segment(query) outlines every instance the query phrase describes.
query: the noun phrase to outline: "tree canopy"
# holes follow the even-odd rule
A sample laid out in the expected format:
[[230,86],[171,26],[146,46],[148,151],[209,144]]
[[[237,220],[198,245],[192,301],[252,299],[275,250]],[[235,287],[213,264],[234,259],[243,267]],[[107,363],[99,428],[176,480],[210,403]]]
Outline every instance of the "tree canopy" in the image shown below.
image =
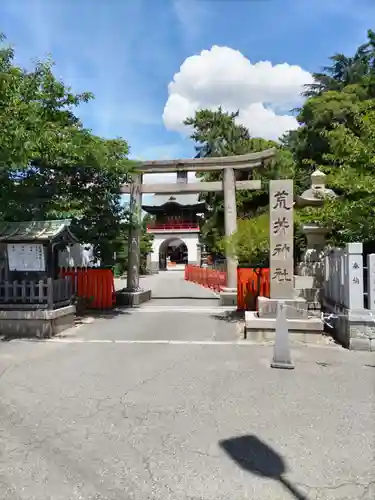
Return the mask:
[[[298,212],[296,238],[299,242],[298,227],[301,222],[319,222],[330,229],[329,239],[338,246],[350,241],[375,242],[374,200],[375,196],[375,32],[369,30],[366,42],[358,48],[353,56],[337,54],[331,57],[331,65],[324,68],[322,72],[314,74],[314,83],[305,89],[306,100],[298,112],[299,128],[286,134],[278,143],[251,137],[249,130],[237,123],[238,113],[226,113],[220,108],[216,111],[200,110],[185,122],[192,128],[191,138],[196,142],[198,156],[225,156],[257,151],[273,146],[277,147],[277,158],[267,169],[250,172],[251,178],[262,178],[262,191],[237,192],[238,230],[229,243],[223,240],[223,194],[207,194],[203,195],[210,209],[202,229],[205,242],[213,249],[229,245],[236,248],[236,252],[240,259],[259,260],[267,254],[268,220],[263,215],[268,209],[268,181],[273,178],[294,178],[296,194],[300,194],[310,186],[310,174],[318,168],[327,174],[327,186],[335,191],[339,198],[327,201],[322,209],[304,209]],[[216,180],[220,179],[220,173],[204,173],[205,180]]]
[[1,219],[11,221],[52,219],[61,218],[72,219],[75,231],[82,241],[94,244],[96,254],[105,262],[111,261],[120,229],[120,221],[126,220],[126,212],[121,203],[119,186],[128,181],[128,176],[135,164],[128,160],[129,147],[124,139],[105,139],[97,136],[83,126],[75,111],[77,107],[94,98],[91,93],[76,94],[53,75],[53,65],[51,61],[38,62],[30,71],[15,65],[13,48],[6,45],[2,35],[0,50],[0,121],[2,126],[0,133],[0,189]]
[[296,164],[296,173],[297,189],[301,190],[307,185],[308,177],[312,170],[318,168],[327,174],[327,183],[338,195],[337,199],[326,202],[323,208],[318,210],[306,210],[305,216],[308,220],[322,223],[331,229],[330,238],[336,244],[340,245],[350,241],[360,241],[367,242],[375,240],[374,198],[375,194],[375,48],[375,33],[370,30],[368,34],[368,42],[360,46],[353,57],[333,56],[333,66],[325,69],[325,73],[331,80],[329,85],[316,91],[314,85],[310,89],[312,95],[305,102],[298,115],[299,129],[284,138],[284,145],[291,150]]
[[[261,151],[273,147],[277,149],[276,159],[263,169],[255,169],[249,172],[236,171],[237,180],[258,179],[262,180],[262,189],[253,191],[248,190],[236,192],[237,212],[239,219],[245,221],[254,220],[268,210],[268,190],[269,180],[273,178],[287,178],[294,175],[294,167],[291,153],[277,143],[259,138],[252,138],[248,129],[237,123],[238,113],[227,113],[220,108],[216,111],[208,110],[200,110],[196,112],[195,117],[187,119],[185,123],[193,129],[191,137],[195,142],[198,155],[202,157],[229,156]],[[223,193],[203,193],[202,197],[208,205],[209,210],[204,219],[202,227],[202,241],[211,251],[222,253],[226,245],[231,243],[224,240],[224,206]],[[237,239],[241,248],[254,248],[254,242],[258,240],[259,246],[263,248],[265,231],[263,226],[266,222],[265,217],[260,217],[258,221],[241,224],[241,242]],[[222,172],[205,172],[198,175],[207,181],[222,180]],[[247,244],[243,238],[247,239],[251,233],[252,241]],[[241,255],[245,255],[241,249]]]

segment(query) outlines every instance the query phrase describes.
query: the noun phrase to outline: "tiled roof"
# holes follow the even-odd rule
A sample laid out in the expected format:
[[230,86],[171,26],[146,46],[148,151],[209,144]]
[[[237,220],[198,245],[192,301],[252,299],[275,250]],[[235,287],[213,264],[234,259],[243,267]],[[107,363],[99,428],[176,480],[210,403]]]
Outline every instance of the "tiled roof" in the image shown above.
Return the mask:
[[18,222],[0,222],[0,241],[48,241],[55,239],[58,235],[64,231],[68,231],[73,240],[76,240],[75,236],[69,231],[70,220],[54,220],[52,221],[40,221]]

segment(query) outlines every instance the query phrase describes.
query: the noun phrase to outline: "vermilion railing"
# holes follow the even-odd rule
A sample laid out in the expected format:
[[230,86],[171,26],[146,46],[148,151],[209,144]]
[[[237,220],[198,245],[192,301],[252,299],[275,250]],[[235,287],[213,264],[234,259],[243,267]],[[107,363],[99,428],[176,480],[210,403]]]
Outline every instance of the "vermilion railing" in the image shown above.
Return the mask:
[[216,291],[221,291],[226,285],[226,273],[222,272],[212,269],[199,267],[199,266],[189,264],[185,268],[185,280],[190,281],[208,288],[212,289]]
[[[270,297],[270,285],[269,268],[263,268],[257,269],[253,268],[237,268],[237,310],[257,310],[257,299],[259,296]],[[193,265],[187,265],[185,268],[185,280],[190,281],[215,290],[220,292],[226,285],[226,273],[221,271],[205,268]]]
[[89,307],[93,309],[112,309],[115,304],[115,295],[114,278],[112,270],[108,269],[88,268],[60,268],[59,273],[60,277],[71,276],[74,293],[81,298],[85,298],[89,300]]
[[196,223],[183,222],[181,223],[176,222],[176,223],[171,222],[163,224],[159,223],[151,223],[147,225],[147,230],[199,230],[199,225]]
[[237,310],[258,310],[258,302],[257,300],[259,296],[268,297],[270,296],[270,283],[269,268],[237,268]]

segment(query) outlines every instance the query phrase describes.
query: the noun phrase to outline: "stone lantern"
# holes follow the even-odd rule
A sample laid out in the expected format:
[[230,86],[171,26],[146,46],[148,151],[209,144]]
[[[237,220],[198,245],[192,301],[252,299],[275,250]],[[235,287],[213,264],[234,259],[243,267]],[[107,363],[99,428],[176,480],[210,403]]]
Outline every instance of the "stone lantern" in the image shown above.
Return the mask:
[[[295,276],[295,288],[298,296],[303,297],[310,303],[313,309],[318,307],[320,291],[323,285],[324,267],[323,258],[326,240],[326,235],[329,231],[329,229],[318,224],[311,223],[303,225],[302,229],[303,233],[306,237],[306,249],[302,259],[297,268],[297,276]],[[338,196],[330,189],[326,188],[325,183],[326,175],[317,169],[311,176],[311,186],[300,196],[296,198],[296,207],[322,207],[326,198],[332,198]]]

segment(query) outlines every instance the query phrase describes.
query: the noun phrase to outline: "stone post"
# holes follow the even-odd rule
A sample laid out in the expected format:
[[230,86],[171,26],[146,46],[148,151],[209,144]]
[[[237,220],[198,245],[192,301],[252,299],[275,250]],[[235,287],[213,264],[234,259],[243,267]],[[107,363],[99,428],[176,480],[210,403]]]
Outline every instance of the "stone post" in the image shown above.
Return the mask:
[[367,257],[367,275],[368,283],[367,281],[368,299],[368,309],[375,311],[375,254],[369,254]]
[[[234,168],[226,167],[223,171],[224,208],[225,237],[228,238],[236,231],[237,227],[236,193]],[[237,290],[237,258],[227,252],[226,256],[227,288],[231,290]]]
[[363,247],[362,243],[349,243],[346,247],[346,261],[344,267],[344,282],[346,297],[345,304],[348,309],[361,310],[364,308],[364,294],[363,271]]
[[201,249],[201,266],[203,267],[207,267],[208,263],[207,264],[208,256],[207,250],[205,245],[203,245]]
[[127,283],[127,291],[135,292],[140,290],[139,283],[140,257],[141,220],[141,215],[142,191],[141,193],[142,178],[142,174],[135,174],[133,177],[131,186],[130,201],[131,225],[129,232],[128,249],[128,260]]
[[197,245],[197,260],[196,265],[201,266],[202,247],[202,246],[199,242]]
[[271,180],[269,188],[270,210],[270,299],[294,299],[294,269],[293,248],[294,242],[293,238],[294,234],[293,219],[293,180]]
[[288,319],[293,319],[307,317],[307,303],[304,298],[296,298],[294,288],[294,240],[293,213],[294,209],[293,180],[271,180],[269,188],[270,234],[270,298],[262,297],[258,297],[258,301],[259,317],[263,318],[270,317],[276,318],[278,304],[281,300],[286,308],[286,315]]

